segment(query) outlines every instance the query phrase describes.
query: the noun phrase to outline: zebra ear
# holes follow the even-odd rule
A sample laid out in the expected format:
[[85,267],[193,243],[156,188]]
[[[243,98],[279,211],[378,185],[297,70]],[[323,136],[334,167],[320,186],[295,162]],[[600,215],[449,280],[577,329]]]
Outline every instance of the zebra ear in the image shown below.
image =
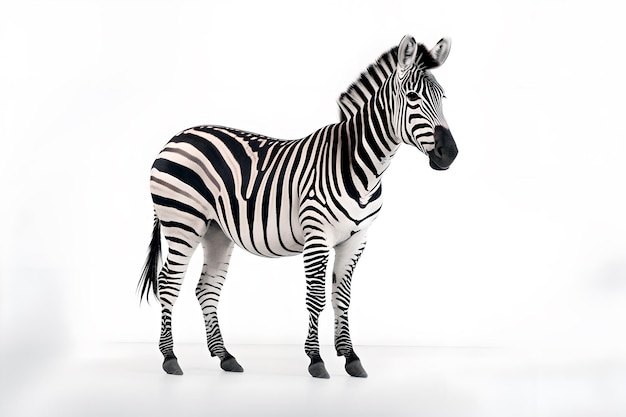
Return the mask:
[[446,60],[449,54],[451,46],[451,40],[448,38],[442,38],[430,51],[431,55],[437,63],[440,67]]
[[401,71],[405,71],[414,65],[416,59],[417,49],[417,44],[414,38],[409,35],[405,35],[401,41],[398,48],[398,66]]

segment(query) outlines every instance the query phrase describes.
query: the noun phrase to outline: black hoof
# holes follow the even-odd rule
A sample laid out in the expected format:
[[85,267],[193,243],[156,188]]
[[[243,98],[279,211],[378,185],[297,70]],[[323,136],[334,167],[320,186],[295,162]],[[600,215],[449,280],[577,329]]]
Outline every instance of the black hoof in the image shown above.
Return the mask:
[[331,378],[327,371],[325,367],[324,363],[319,355],[317,355],[311,358],[311,362],[308,368],[310,375],[317,378],[322,378],[326,379]]
[[354,377],[356,377],[367,378],[368,376],[367,372],[364,369],[359,359],[357,359],[346,363],[345,368],[348,374]]
[[242,372],[244,371],[243,367],[239,364],[235,358],[231,356],[227,357],[220,361],[220,366],[224,371],[233,372]]
[[169,374],[174,375],[183,375],[183,372],[178,363],[176,357],[166,357],[164,361],[162,366],[164,371]]
[[353,351],[346,357],[346,361],[345,368],[348,374],[354,377],[368,378],[367,372],[364,369],[362,365],[358,356]]

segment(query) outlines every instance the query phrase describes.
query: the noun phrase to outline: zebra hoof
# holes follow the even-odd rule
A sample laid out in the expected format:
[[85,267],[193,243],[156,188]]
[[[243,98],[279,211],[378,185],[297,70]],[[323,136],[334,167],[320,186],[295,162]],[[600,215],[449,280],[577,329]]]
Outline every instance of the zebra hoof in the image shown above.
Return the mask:
[[345,368],[347,372],[350,376],[363,378],[367,378],[368,376],[367,372],[364,369],[359,359],[356,359],[346,363]]
[[231,356],[227,357],[220,361],[220,366],[224,371],[231,372],[242,372],[244,371],[243,367],[239,364],[235,358]]
[[168,374],[173,375],[183,375],[183,372],[178,363],[176,357],[167,357],[164,361],[162,366],[164,371]]
[[308,368],[310,375],[316,378],[321,378],[326,379],[330,378],[330,376],[327,371],[323,362],[324,361],[318,361],[313,363],[311,363]]

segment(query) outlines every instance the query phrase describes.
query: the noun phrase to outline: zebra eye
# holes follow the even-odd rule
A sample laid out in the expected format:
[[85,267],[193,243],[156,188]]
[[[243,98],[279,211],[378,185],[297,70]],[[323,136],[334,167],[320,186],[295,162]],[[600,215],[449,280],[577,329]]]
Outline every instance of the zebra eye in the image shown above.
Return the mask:
[[411,92],[408,92],[406,96],[407,96],[408,100],[413,101],[419,100],[418,99],[419,97],[417,93],[413,91],[409,91]]

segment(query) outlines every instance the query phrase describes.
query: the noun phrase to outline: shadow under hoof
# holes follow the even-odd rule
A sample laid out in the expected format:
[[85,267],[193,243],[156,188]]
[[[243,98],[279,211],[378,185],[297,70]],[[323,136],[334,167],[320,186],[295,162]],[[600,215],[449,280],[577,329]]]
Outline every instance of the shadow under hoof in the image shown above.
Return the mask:
[[164,371],[168,374],[173,375],[183,375],[183,372],[178,363],[176,358],[166,358],[164,361],[162,366]]
[[244,370],[243,368],[237,361],[234,357],[231,356],[221,360],[220,364],[221,368],[225,371],[232,372],[243,372]]
[[308,368],[308,370],[311,376],[318,378],[322,378],[326,379],[330,378],[330,376],[327,371],[323,362],[315,362],[317,363],[312,363]]
[[367,372],[364,369],[359,359],[357,359],[346,363],[345,368],[347,372],[350,376],[356,377],[367,378],[368,376]]

